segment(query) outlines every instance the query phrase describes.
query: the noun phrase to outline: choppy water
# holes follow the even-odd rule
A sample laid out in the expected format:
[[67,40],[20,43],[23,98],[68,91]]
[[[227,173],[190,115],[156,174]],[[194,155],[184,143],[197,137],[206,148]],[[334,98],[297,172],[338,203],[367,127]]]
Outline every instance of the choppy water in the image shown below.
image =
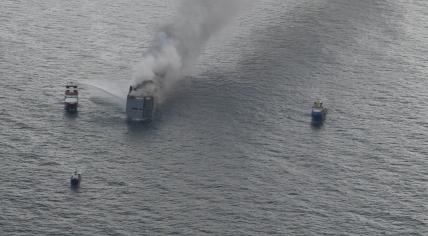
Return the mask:
[[[0,4],[0,130],[0,194],[0,235],[205,235],[428,235],[428,120],[428,46],[428,3],[423,0],[406,1],[338,0],[260,0],[211,40],[191,75],[182,82],[161,107],[159,116],[150,126],[126,123],[121,100],[108,95],[95,87],[100,87],[116,95],[122,95],[129,83],[133,65],[139,61],[158,27],[173,17],[177,3],[172,1],[56,1],[5,1]],[[69,116],[63,113],[63,85],[70,80],[78,81],[82,86],[78,116]],[[311,126],[309,114],[311,103],[319,96],[329,108],[328,120],[320,127]],[[69,177],[76,166],[84,172],[82,186],[77,192],[69,189]]]

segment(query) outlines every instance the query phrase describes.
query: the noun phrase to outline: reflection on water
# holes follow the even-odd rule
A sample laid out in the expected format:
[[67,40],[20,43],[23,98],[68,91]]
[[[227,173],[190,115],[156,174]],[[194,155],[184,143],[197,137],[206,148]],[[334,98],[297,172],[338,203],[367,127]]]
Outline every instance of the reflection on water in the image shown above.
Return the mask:
[[127,119],[126,121],[128,133],[131,135],[135,135],[139,136],[144,135],[148,133],[151,133],[151,131],[155,130],[156,125],[156,121],[134,121]]
[[312,119],[311,124],[312,129],[317,130],[321,129],[322,128],[324,124],[324,120],[316,120]]
[[68,111],[65,110],[64,113],[64,117],[68,118],[66,119],[71,119],[71,120],[75,119],[79,117],[79,112],[77,111],[72,112]]

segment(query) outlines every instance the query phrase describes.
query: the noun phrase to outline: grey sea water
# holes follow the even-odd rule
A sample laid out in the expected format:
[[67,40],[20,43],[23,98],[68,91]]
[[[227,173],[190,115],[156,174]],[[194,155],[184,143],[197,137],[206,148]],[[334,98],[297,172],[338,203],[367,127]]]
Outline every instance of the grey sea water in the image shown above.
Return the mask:
[[[351,235],[428,235],[428,94],[428,3],[423,0],[359,0],[267,0],[255,2],[208,42],[192,72],[177,85],[160,107],[156,119],[149,125],[127,123],[123,109],[124,96],[132,74],[133,66],[140,61],[159,27],[173,19],[179,1],[137,1],[85,0],[7,1],[0,2],[0,235]],[[78,115],[71,116],[64,113],[62,104],[64,84],[71,80],[82,85]],[[310,108],[315,98],[321,98],[329,109],[327,119],[322,126],[311,125]],[[69,177],[76,167],[82,171],[83,179],[80,189],[74,191],[69,188]]]

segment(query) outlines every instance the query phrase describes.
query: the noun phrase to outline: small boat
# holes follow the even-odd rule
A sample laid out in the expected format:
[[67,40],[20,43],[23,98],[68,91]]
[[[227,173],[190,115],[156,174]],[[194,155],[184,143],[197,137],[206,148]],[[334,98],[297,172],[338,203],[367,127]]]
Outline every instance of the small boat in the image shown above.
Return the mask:
[[71,82],[69,82],[68,84],[67,82],[64,98],[64,109],[69,112],[75,112],[77,111],[78,103],[78,86],[75,84]]
[[311,111],[312,119],[315,121],[323,121],[326,117],[327,112],[327,108],[325,108],[324,109],[323,104],[320,100],[316,100],[313,105],[312,108],[312,113]]
[[78,170],[75,170],[75,171],[72,175],[70,179],[70,183],[72,187],[78,187],[80,185],[81,179],[81,174],[76,171]]

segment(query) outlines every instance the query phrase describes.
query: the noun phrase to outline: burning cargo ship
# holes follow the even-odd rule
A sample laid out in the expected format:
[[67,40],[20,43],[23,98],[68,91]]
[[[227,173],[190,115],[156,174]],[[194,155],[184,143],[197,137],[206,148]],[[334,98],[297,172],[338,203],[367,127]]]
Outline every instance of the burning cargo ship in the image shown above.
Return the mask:
[[126,112],[128,120],[137,121],[151,121],[153,118],[155,108],[155,104],[154,93],[155,85],[153,81],[149,80],[135,86],[130,86],[128,95],[127,96],[126,108]]

